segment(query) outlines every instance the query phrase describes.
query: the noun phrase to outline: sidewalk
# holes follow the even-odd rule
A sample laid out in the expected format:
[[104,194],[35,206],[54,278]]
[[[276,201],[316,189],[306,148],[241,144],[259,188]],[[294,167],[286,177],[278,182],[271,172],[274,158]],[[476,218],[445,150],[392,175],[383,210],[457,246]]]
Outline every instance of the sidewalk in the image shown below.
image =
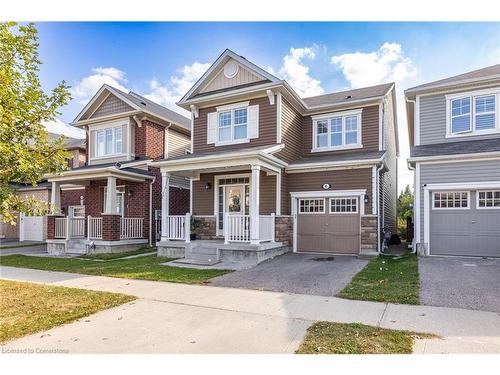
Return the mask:
[[[300,343],[308,326],[314,321],[325,320],[340,322],[354,322],[394,329],[431,333],[445,337],[441,340],[416,340],[415,353],[477,353],[500,353],[500,313],[437,307],[401,305],[373,302],[347,300],[338,298],[192,285],[124,279],[6,267],[0,267],[0,278],[103,291],[125,293],[140,298],[137,302],[93,315],[99,335],[95,338],[89,322],[78,322],[50,330],[50,336],[40,339],[40,333],[12,342],[7,346],[46,345],[54,347],[66,343],[72,352],[135,352],[148,352],[269,353],[292,353]],[[116,314],[132,317],[128,325],[117,327],[109,323],[110,318],[116,324]],[[72,343],[68,340],[81,333],[87,340],[80,339]],[[113,337],[113,344],[108,338],[101,340],[103,334]],[[173,336],[184,339],[176,343],[172,342]],[[185,344],[189,337],[198,337]],[[147,336],[142,347],[143,334]]]

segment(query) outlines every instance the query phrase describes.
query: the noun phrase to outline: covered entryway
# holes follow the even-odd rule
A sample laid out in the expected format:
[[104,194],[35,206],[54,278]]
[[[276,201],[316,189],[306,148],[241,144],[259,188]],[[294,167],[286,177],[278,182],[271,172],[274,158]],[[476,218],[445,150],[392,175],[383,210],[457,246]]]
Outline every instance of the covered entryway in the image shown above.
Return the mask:
[[295,203],[296,213],[296,242],[295,251],[302,252],[336,253],[339,254],[358,254],[360,250],[360,196],[325,196],[323,197],[305,197],[297,198]]
[[432,191],[430,202],[430,232],[429,251],[430,255],[445,255],[491,257],[500,257],[500,191],[486,190],[461,190],[459,191]]
[[27,216],[21,215],[20,234],[20,241],[43,241],[43,228],[44,216]]

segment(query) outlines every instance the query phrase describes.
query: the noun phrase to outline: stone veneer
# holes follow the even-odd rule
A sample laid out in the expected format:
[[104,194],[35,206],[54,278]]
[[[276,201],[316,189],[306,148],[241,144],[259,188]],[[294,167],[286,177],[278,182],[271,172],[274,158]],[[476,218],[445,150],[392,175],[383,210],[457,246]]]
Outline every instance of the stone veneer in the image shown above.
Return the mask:
[[371,215],[367,216],[361,216],[361,245],[360,254],[377,252],[377,238],[378,240],[377,232],[377,216]]
[[275,221],[275,242],[281,242],[285,246],[293,246],[293,217],[288,215],[289,216],[276,216]]
[[217,238],[216,223],[216,216],[193,216],[193,218],[201,222],[200,227],[196,231],[198,241],[199,240],[213,240]]

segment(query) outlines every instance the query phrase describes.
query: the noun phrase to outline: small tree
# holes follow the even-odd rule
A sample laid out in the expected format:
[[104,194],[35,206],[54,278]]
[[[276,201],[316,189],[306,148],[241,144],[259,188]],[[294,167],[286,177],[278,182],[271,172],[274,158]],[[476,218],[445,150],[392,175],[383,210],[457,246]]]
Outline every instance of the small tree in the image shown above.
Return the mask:
[[11,185],[13,183],[37,185],[46,173],[57,173],[67,168],[66,160],[70,155],[63,149],[63,137],[59,137],[56,141],[49,141],[48,134],[42,123],[54,119],[59,113],[58,108],[66,104],[70,99],[68,88],[63,81],[48,95],[43,91],[38,76],[40,62],[38,58],[38,41],[37,30],[33,24],[20,26],[13,22],[1,22],[0,27],[0,221],[15,223],[15,211],[38,215],[47,213],[48,205],[33,198],[20,198]]
[[413,194],[408,184],[403,191],[399,194],[397,205],[397,210],[398,230],[399,234],[406,237],[406,228],[407,218],[413,216]]

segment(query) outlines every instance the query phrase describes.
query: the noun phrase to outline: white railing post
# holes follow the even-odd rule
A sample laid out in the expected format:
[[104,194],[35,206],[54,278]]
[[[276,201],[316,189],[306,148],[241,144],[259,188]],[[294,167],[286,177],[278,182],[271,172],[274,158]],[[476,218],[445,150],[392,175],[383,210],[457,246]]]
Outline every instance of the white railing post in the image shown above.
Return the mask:
[[229,244],[229,236],[230,230],[229,225],[230,227],[229,217],[229,213],[225,212],[227,213],[224,213],[224,244]]
[[91,230],[91,218],[90,214],[87,218],[87,240],[90,240]]
[[276,217],[275,213],[271,213],[272,222],[271,223],[271,242],[275,242],[275,217]]
[[185,241],[186,243],[190,243],[191,225],[191,215],[188,211],[188,213],[186,213],[184,227],[185,225]]
[[260,165],[251,165],[251,178],[249,210],[250,216],[250,244],[259,244],[260,240],[259,230],[260,230],[259,220],[260,218],[260,207],[259,203],[260,197]]
[[70,222],[69,217],[70,216],[66,217],[66,240],[69,240],[70,238]]

